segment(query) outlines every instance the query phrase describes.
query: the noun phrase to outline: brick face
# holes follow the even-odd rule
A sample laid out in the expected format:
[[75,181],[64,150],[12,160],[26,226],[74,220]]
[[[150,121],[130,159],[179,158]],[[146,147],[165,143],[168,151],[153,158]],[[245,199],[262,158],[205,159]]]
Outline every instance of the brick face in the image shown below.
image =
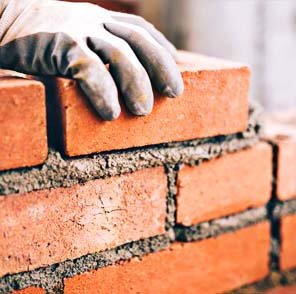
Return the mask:
[[219,158],[202,163],[196,167],[185,166],[179,173],[178,178],[177,211],[177,222],[187,226],[231,214],[239,212],[251,207],[258,207],[265,204],[271,198],[272,180],[272,151],[270,146],[264,143],[260,143],[252,148],[225,155]]
[[291,269],[296,268],[296,215],[290,215],[282,217],[281,222],[281,229],[280,227],[281,235],[281,240],[280,261],[280,266],[281,270],[287,270]]
[[45,290],[40,288],[30,287],[22,290],[12,292],[12,294],[45,294]]
[[2,77],[0,80],[0,170],[4,170],[40,164],[45,161],[47,154],[46,116],[45,105],[45,95],[44,86],[39,82],[27,80],[19,78],[7,78]]
[[168,250],[133,259],[129,262],[125,262],[73,277],[65,280],[65,294],[124,293],[199,293],[207,294],[220,293],[239,287],[244,284],[253,282],[262,278],[268,274],[269,251],[270,247],[269,224],[266,222],[215,238],[192,243],[175,243]]
[[22,195],[13,195],[0,197],[0,276],[9,273],[31,270],[38,267],[58,262],[113,247],[135,240],[165,233],[166,198],[167,180],[163,168],[140,170],[140,171],[118,177],[90,181],[83,185],[76,185],[69,188],[59,188],[34,192]]
[[278,159],[277,182],[277,195],[279,199],[284,201],[289,199],[296,198],[296,138],[280,136],[275,140],[278,146]]
[[185,93],[176,99],[171,99],[155,95],[155,106],[152,114],[145,117],[137,117],[130,115],[122,104],[122,115],[115,121],[110,122],[102,121],[89,104],[76,85],[74,81],[59,79],[57,83],[58,88],[57,95],[62,116],[63,126],[64,150],[67,155],[73,156],[115,149],[121,149],[139,146],[213,136],[223,134],[235,133],[246,129],[248,116],[249,69],[243,66],[194,54],[180,53],[180,65],[185,85]]

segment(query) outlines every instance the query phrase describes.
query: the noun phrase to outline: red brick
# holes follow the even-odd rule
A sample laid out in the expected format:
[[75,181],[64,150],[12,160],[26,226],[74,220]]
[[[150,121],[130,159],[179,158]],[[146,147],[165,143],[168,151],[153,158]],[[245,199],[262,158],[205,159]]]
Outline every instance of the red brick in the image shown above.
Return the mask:
[[27,288],[22,290],[12,292],[12,294],[45,294],[45,290],[40,288],[33,287],[29,287],[31,288]]
[[65,294],[72,294],[125,293],[139,293],[143,294],[150,293],[200,293],[204,294],[221,293],[239,287],[244,284],[255,282],[268,274],[269,249],[270,247],[269,224],[266,222],[215,238],[192,243],[175,243],[167,250],[145,256],[140,259],[134,258],[129,262],[125,262],[73,277],[65,280]]
[[278,136],[274,141],[278,147],[278,159],[277,182],[277,197],[281,200],[285,201],[296,197],[296,138],[289,137],[283,136]]
[[252,148],[225,155],[219,158],[202,163],[198,166],[194,167],[186,166],[180,170],[178,177],[177,210],[177,222],[187,226],[239,212],[251,207],[258,207],[264,205],[271,198],[272,180],[272,151],[270,146],[265,143],[260,143]]
[[278,287],[276,288],[266,292],[266,294],[295,294],[296,292],[296,287],[295,285],[293,286]]
[[45,107],[45,95],[44,86],[40,82],[16,78],[7,78],[0,78],[0,170],[30,166],[40,164],[45,161],[47,154],[46,116]]
[[34,192],[23,195],[13,195],[0,197],[0,276],[4,274],[30,270],[42,266],[82,256],[89,253],[111,248],[135,240],[165,233],[166,199],[166,191],[167,181],[163,168],[154,168],[140,171],[118,177],[94,180],[82,185],[77,185],[67,188],[59,188]]
[[113,122],[102,121],[92,108],[73,81],[62,79],[58,79],[58,99],[62,116],[63,133],[65,154],[72,156],[86,154],[114,149],[120,149],[166,142],[185,140],[238,132],[246,129],[248,116],[248,97],[250,72],[247,67],[216,59],[183,52],[180,56],[180,65],[185,85],[185,93],[176,99],[172,99],[156,95],[153,113],[145,117],[136,117],[127,112],[124,106],[120,118]]
[[289,216],[284,216],[281,220],[281,239],[280,260],[280,266],[281,270],[288,270],[294,268],[296,268],[296,215],[287,215]]

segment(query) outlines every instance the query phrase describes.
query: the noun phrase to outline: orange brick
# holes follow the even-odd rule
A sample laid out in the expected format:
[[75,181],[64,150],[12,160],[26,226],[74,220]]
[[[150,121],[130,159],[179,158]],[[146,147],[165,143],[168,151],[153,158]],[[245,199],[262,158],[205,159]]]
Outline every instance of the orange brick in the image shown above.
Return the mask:
[[290,215],[282,217],[281,222],[281,240],[280,261],[280,266],[281,270],[286,270],[294,268],[296,268],[296,215]]
[[32,287],[27,288],[22,290],[12,292],[12,294],[45,294],[45,290],[40,288]]
[[266,292],[266,294],[295,294],[296,292],[296,287],[295,285],[293,286],[278,287],[276,288]]
[[65,280],[65,294],[83,294],[114,293],[118,294],[137,293],[145,294],[150,293],[200,293],[204,294],[221,293],[261,279],[268,274],[269,251],[270,245],[270,225],[266,222],[215,238],[192,243],[175,243],[167,250],[145,256],[140,259],[136,258],[129,262],[125,262],[73,277]]
[[128,113],[124,106],[120,118],[113,122],[102,121],[92,108],[73,81],[62,79],[58,79],[58,99],[62,115],[63,127],[64,148],[67,155],[72,156],[116,149],[120,149],[166,142],[185,140],[239,132],[246,129],[248,117],[248,97],[250,72],[247,67],[228,62],[193,54],[182,52],[180,56],[180,65],[185,85],[185,93],[176,99],[156,96],[154,109],[151,115],[144,117],[136,117]]
[[178,178],[177,209],[177,223],[188,226],[227,215],[239,212],[251,207],[258,207],[265,204],[271,198],[272,180],[272,151],[270,146],[265,143],[260,143],[252,148],[225,155],[219,158],[202,163],[198,166],[194,167],[185,166],[179,173]]
[[40,164],[45,161],[47,154],[46,116],[45,109],[45,94],[44,87],[40,82],[18,78],[7,78],[0,78],[0,170],[30,166]]
[[118,177],[94,180],[82,185],[77,185],[67,188],[59,188],[34,192],[23,195],[13,195],[0,197],[0,276],[5,274],[29,270],[68,259],[72,259],[90,253],[114,247],[135,240],[165,233],[166,199],[167,180],[163,168],[140,170],[140,171]]
[[296,197],[296,138],[282,136],[278,136],[274,141],[278,144],[278,159],[277,182],[277,195],[280,200],[288,200]]

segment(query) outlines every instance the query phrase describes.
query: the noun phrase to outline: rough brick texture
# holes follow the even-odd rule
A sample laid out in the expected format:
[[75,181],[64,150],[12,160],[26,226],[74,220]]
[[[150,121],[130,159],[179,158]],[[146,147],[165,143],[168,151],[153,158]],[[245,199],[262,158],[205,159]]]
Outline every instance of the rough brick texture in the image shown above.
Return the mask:
[[2,77],[0,80],[0,170],[3,170],[40,164],[45,161],[47,154],[46,116],[45,105],[45,94],[44,87],[40,82],[28,80],[20,78],[7,78]]
[[32,287],[27,288],[22,290],[12,292],[12,294],[45,294],[45,290],[40,288]]
[[281,270],[287,270],[291,269],[296,268],[296,215],[290,215],[282,217],[281,222],[281,226],[280,230],[281,234],[281,239],[280,260],[280,266]]
[[271,198],[272,180],[272,151],[270,146],[264,143],[260,143],[252,148],[225,155],[216,159],[201,163],[199,166],[193,167],[186,166],[180,170],[178,177],[177,210],[177,223],[188,226],[230,214],[239,212],[251,207],[258,207],[265,204]]
[[278,147],[278,157],[277,162],[278,160],[277,181],[277,195],[280,200],[288,200],[296,197],[296,138],[282,136],[278,136],[274,141]]
[[73,277],[65,280],[65,294],[122,293],[201,293],[205,294],[214,293],[220,293],[260,279],[268,274],[268,261],[270,240],[269,233],[270,228],[268,223],[264,222],[232,233],[194,243],[175,243],[168,250],[145,256],[140,259],[136,258],[129,262],[125,262]]
[[166,209],[167,180],[163,168],[140,170],[140,171],[118,177],[90,181],[83,185],[76,185],[69,188],[59,188],[9,196],[0,197],[0,276],[9,273],[24,271],[84,255],[88,253],[115,247],[124,243],[164,233]]
[[151,115],[144,117],[136,117],[128,113],[124,106],[120,118],[111,122],[102,121],[92,108],[73,81],[62,79],[57,80],[57,98],[60,108],[62,119],[64,150],[67,155],[72,156],[97,152],[114,149],[120,149],[166,142],[186,140],[196,138],[208,137],[223,134],[235,133],[246,129],[248,116],[248,97],[250,72],[247,67],[228,62],[193,54],[181,52],[180,57],[180,66],[185,84],[185,93],[176,99],[170,99],[156,94],[155,101],[155,106]]

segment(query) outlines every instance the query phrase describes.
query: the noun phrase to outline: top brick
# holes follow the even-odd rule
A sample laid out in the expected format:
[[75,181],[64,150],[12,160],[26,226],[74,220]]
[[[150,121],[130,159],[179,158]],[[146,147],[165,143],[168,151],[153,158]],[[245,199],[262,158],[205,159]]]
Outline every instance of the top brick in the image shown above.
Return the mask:
[[133,117],[122,105],[122,112],[118,120],[110,122],[102,121],[92,108],[74,82],[66,79],[58,79],[56,95],[60,113],[54,116],[61,116],[64,150],[65,154],[69,156],[75,156],[110,150],[127,148],[161,143],[222,135],[239,132],[246,129],[248,117],[248,97],[250,72],[248,67],[230,62],[185,52],[179,52],[180,66],[185,85],[184,94],[176,99],[172,99],[155,94],[155,106],[151,115],[144,117]]

